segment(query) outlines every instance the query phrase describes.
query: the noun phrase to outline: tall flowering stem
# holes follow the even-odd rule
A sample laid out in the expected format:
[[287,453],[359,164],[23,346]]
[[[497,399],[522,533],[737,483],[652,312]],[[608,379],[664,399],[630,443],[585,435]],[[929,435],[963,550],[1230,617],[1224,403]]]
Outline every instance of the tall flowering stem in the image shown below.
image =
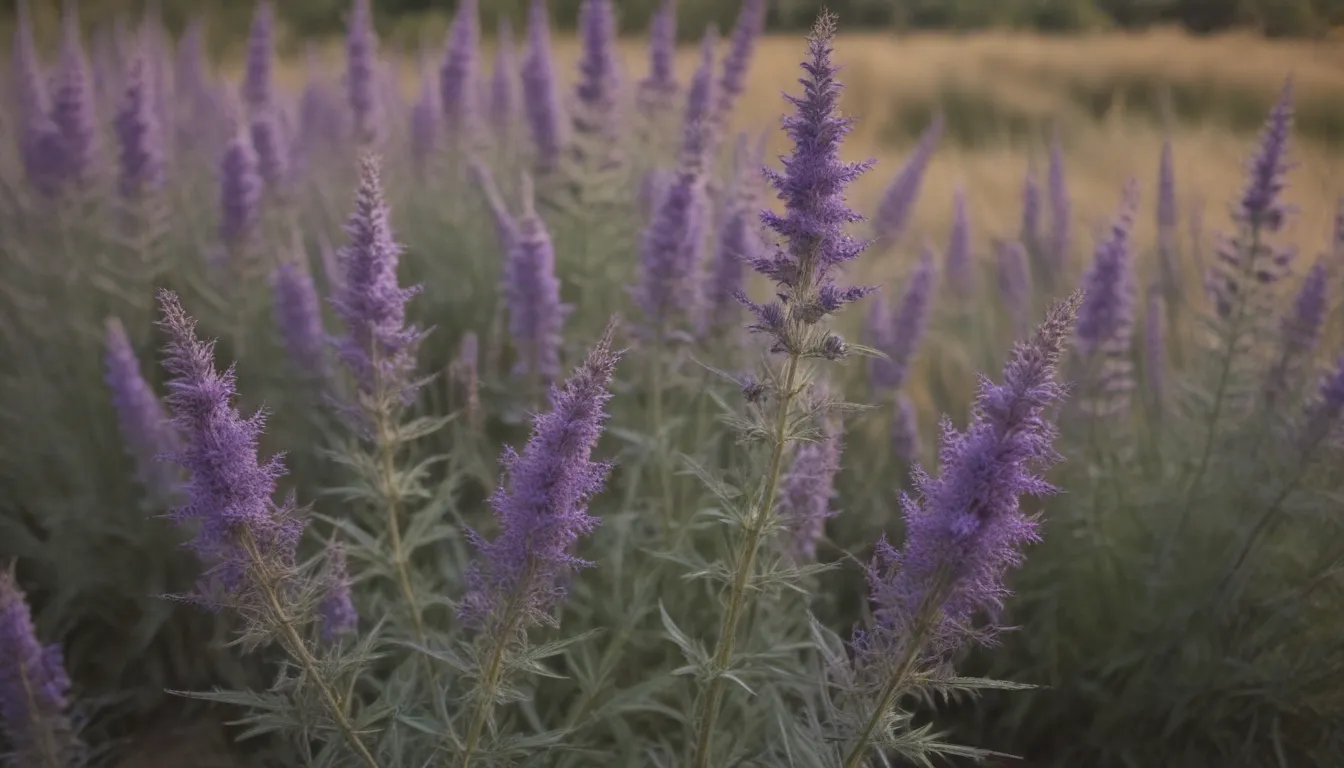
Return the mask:
[[365,745],[348,716],[345,698],[326,676],[308,642],[301,636],[292,605],[305,589],[295,570],[295,552],[305,526],[297,515],[292,497],[277,505],[273,500],[277,480],[286,472],[279,456],[260,462],[257,452],[266,417],[264,411],[244,419],[233,404],[237,394],[233,367],[220,374],[215,368],[214,343],[201,341],[195,334],[195,321],[186,314],[174,293],[162,289],[158,295],[164,319],[159,322],[169,340],[163,365],[170,375],[168,404],[183,441],[182,449],[169,457],[190,473],[183,504],[172,511],[171,518],[180,524],[192,523],[197,533],[189,545],[209,566],[195,601],[209,607],[235,606],[260,625],[248,628],[276,638],[315,688],[328,716],[361,763],[369,768],[379,768],[379,763]]
[[346,42],[346,79],[347,99],[354,122],[356,138],[361,144],[375,144],[381,138],[382,128],[377,89],[376,74],[378,63],[378,38],[373,22],[371,0],[355,0],[349,18]]
[[621,353],[612,349],[613,322],[564,386],[551,392],[551,411],[534,419],[532,435],[521,455],[507,448],[502,460],[506,475],[490,500],[501,530],[494,540],[487,540],[473,531],[468,534],[480,557],[468,572],[469,590],[462,603],[462,618],[480,631],[480,669],[473,708],[458,765],[467,768],[478,753],[485,727],[501,694],[511,656],[526,644],[528,630],[535,626],[558,626],[556,611],[566,595],[566,585],[576,570],[593,565],[573,554],[578,540],[596,529],[600,521],[586,513],[589,501],[603,489],[611,465],[591,459],[600,437],[613,374]]
[[545,173],[555,170],[559,162],[563,140],[559,98],[551,48],[549,17],[545,0],[532,0],[529,10],[527,51],[522,64],[521,73],[524,112],[535,149],[535,165],[538,172]]
[[691,761],[692,768],[708,768],[712,763],[712,742],[741,623],[750,608],[751,583],[762,538],[775,511],[792,410],[805,360],[823,358],[836,361],[847,353],[846,343],[819,323],[829,315],[870,292],[869,288],[841,286],[835,282],[838,268],[859,256],[867,244],[847,236],[845,227],[863,218],[846,205],[844,194],[847,185],[871,166],[871,162],[842,163],[839,148],[853,121],[836,115],[842,85],[834,78],[838,68],[831,60],[836,17],[823,12],[809,36],[809,55],[804,64],[803,95],[787,97],[796,112],[784,118],[784,129],[796,146],[781,172],[765,171],[785,206],[785,213],[762,212],[763,222],[787,242],[787,246],[751,262],[757,271],[777,284],[778,300],[758,305],[739,291],[739,298],[757,320],[750,329],[771,339],[771,352],[787,356],[773,400],[777,409],[770,431],[772,443],[764,481],[746,513],[731,567],[732,573],[708,678],[696,703]]
[[1004,574],[1022,563],[1022,547],[1039,539],[1036,522],[1021,511],[1020,498],[1056,492],[1039,473],[1060,459],[1052,445],[1058,431],[1047,415],[1066,393],[1055,377],[1081,297],[1078,293],[1051,308],[1032,340],[1018,345],[1004,369],[1002,385],[982,380],[970,426],[962,434],[945,425],[938,477],[914,470],[917,497],[901,497],[907,532],[904,547],[898,552],[882,539],[868,568],[874,620],[872,628],[854,632],[855,672],[875,703],[858,732],[848,738],[843,768],[859,768],[891,707],[912,686],[912,676],[920,666],[943,667],[951,654],[969,642],[989,638],[995,629],[974,629],[970,623],[978,612],[997,614],[1008,594]]
[[106,325],[105,377],[118,418],[119,427],[128,452],[136,462],[138,477],[143,487],[160,498],[169,498],[177,488],[175,473],[156,457],[178,449],[177,437],[160,400],[143,377],[139,363],[122,323],[117,318],[108,318]]
[[1265,243],[1265,236],[1282,230],[1290,210],[1281,198],[1289,165],[1288,152],[1293,123],[1292,83],[1289,79],[1266,120],[1257,150],[1248,162],[1246,187],[1232,213],[1238,231],[1236,237],[1218,249],[1216,264],[1208,278],[1222,337],[1217,376],[1201,458],[1190,480],[1184,511],[1176,518],[1176,531],[1182,530],[1211,461],[1220,423],[1229,405],[1229,393],[1239,349],[1244,343],[1248,324],[1261,318],[1254,300],[1262,298],[1265,287],[1281,279],[1292,253]]
[[396,280],[401,247],[393,238],[377,160],[369,154],[360,159],[360,180],[353,211],[345,228],[350,239],[340,256],[345,276],[331,304],[348,331],[337,343],[338,356],[353,376],[356,393],[352,416],[356,429],[374,448],[372,483],[383,511],[395,577],[418,640],[424,642],[425,634],[420,605],[410,578],[408,559],[401,533],[402,480],[395,461],[401,441],[398,421],[404,408],[411,403],[421,382],[415,378],[417,348],[425,333],[406,321],[406,304],[420,288],[402,288]]
[[1132,234],[1138,203],[1138,183],[1132,180],[1125,187],[1121,205],[1106,237],[1098,244],[1091,267],[1084,277],[1083,284],[1086,296],[1079,308],[1075,347],[1086,370],[1089,390],[1086,395],[1085,405],[1093,417],[1118,415],[1127,411],[1133,385],[1131,352],[1136,296],[1133,273],[1133,253]]
[[0,571],[0,726],[13,752],[14,765],[36,768],[65,768],[73,763],[76,747],[67,711],[71,682],[64,667],[60,645],[41,646],[24,593],[19,589],[13,567]]

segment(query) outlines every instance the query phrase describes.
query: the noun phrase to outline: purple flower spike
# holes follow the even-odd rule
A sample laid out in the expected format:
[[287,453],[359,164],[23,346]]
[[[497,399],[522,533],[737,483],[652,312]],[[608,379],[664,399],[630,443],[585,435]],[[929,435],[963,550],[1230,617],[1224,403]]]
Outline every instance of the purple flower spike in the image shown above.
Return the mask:
[[171,377],[167,401],[185,446],[169,458],[189,472],[185,503],[173,510],[170,517],[179,524],[192,526],[197,534],[189,545],[209,566],[198,601],[213,609],[250,588],[245,578],[262,562],[281,570],[291,567],[304,524],[295,516],[292,499],[279,506],[273,500],[277,480],[285,474],[281,455],[259,462],[258,445],[268,414],[263,410],[244,420],[234,405],[236,376],[233,366],[221,374],[215,369],[214,344],[197,339],[194,320],[185,313],[174,293],[163,289],[158,293],[163,317],[159,324],[168,337],[163,365]]
[[262,181],[258,173],[258,160],[249,137],[238,133],[227,143],[221,162],[220,179],[221,224],[220,235],[227,247],[235,249],[243,246],[252,235],[258,223]]
[[1051,144],[1047,179],[1047,193],[1050,211],[1050,231],[1048,247],[1050,263],[1054,269],[1065,269],[1068,263],[1071,245],[1072,207],[1064,165],[1063,148],[1057,128]]
[[1306,276],[1294,302],[1292,312],[1282,320],[1282,345],[1278,358],[1269,373],[1266,387],[1269,396],[1274,397],[1286,391],[1291,380],[1290,373],[1294,366],[1310,356],[1319,342],[1329,304],[1328,295],[1329,272],[1325,261],[1321,259],[1316,262]]
[[715,119],[720,130],[724,130],[730,121],[735,104],[745,90],[747,77],[756,42],[764,32],[766,17],[766,0],[744,0],[730,37],[728,51],[724,58],[722,72],[717,88],[717,105],[715,109]]
[[261,111],[271,107],[273,96],[272,69],[274,62],[274,9],[270,0],[260,0],[255,7],[247,42],[244,75],[241,91],[243,103],[251,110]]
[[705,317],[711,328],[725,329],[741,321],[741,306],[735,296],[744,289],[745,266],[765,257],[765,246],[760,235],[756,208],[758,193],[754,181],[759,175],[760,159],[764,149],[764,141],[749,149],[747,135],[740,134],[735,153],[732,183],[725,200],[726,212],[716,236],[712,263],[703,293],[709,306]]
[[620,136],[617,64],[615,59],[616,19],[610,0],[583,0],[579,13],[579,33],[582,51],[579,62],[579,75],[576,90],[576,101],[579,108],[573,116],[574,131],[577,135],[613,138]]
[[99,134],[92,80],[82,43],[74,4],[67,4],[64,16],[64,30],[59,63],[51,95],[51,120],[61,136],[60,176],[64,182],[78,183],[88,179],[94,168],[99,150],[98,140]]
[[165,166],[163,137],[160,129],[159,116],[156,111],[149,68],[150,62],[142,51],[131,61],[124,97],[114,121],[114,127],[119,146],[119,191],[125,198],[137,198],[157,191],[163,183]]
[[326,591],[318,606],[319,633],[323,642],[330,644],[355,631],[358,625],[358,615],[352,599],[345,548],[340,542],[334,542],[328,546],[327,555],[325,581]]
[[935,274],[934,255],[932,249],[926,246],[901,300],[899,308],[892,317],[881,302],[875,302],[870,315],[870,333],[874,341],[873,346],[887,355],[888,359],[875,358],[870,361],[870,383],[876,389],[898,390],[903,386],[908,376],[909,368],[926,328],[930,312]]
[[512,129],[517,108],[517,98],[515,88],[515,80],[517,76],[512,27],[507,17],[501,16],[498,23],[497,40],[497,50],[492,74],[489,105],[491,122],[501,136]]
[[919,195],[926,170],[944,130],[945,120],[939,113],[925,130],[912,152],[879,201],[874,219],[874,226],[878,236],[891,245],[896,244],[905,232],[913,215],[914,207]]
[[549,382],[559,376],[559,349],[565,309],[560,300],[560,282],[556,275],[553,245],[545,224],[535,211],[531,181],[524,176],[524,211],[511,232],[501,231],[509,245],[506,267],[504,294],[509,310],[509,332],[521,353],[514,373],[522,375],[536,375],[540,381]]
[[[786,133],[794,143],[794,153],[783,159],[784,172],[765,169],[765,175],[786,205],[783,216],[767,210],[761,213],[763,223],[787,241],[787,248],[753,262],[754,269],[780,286],[790,302],[787,311],[781,299],[760,306],[739,292],[739,298],[757,319],[751,330],[775,337],[773,352],[803,353],[788,327],[790,318],[811,325],[872,291],[865,287],[840,287],[834,282],[837,269],[859,256],[868,245],[848,235],[845,227],[864,218],[847,206],[844,193],[848,184],[872,167],[872,161],[845,163],[840,158],[840,143],[852,127],[852,120],[835,115],[842,86],[834,77],[839,68],[831,60],[836,18],[823,12],[809,37],[809,57],[804,63],[803,96],[786,96],[797,110],[782,121]],[[843,342],[831,334],[826,356],[843,354]]]
[[285,261],[276,268],[272,281],[276,324],[295,372],[306,377],[321,379],[326,371],[326,335],[324,331],[320,303],[313,279],[304,261]]
[[1289,142],[1294,124],[1293,95],[1293,84],[1290,77],[1284,84],[1279,98],[1269,114],[1261,134],[1259,150],[1249,161],[1247,185],[1233,216],[1245,226],[1276,233],[1283,226],[1289,209],[1280,198],[1286,185],[1285,178],[1292,165],[1288,159]]
[[1132,179],[1124,189],[1122,203],[1107,235],[1097,246],[1093,263],[1083,280],[1085,296],[1078,312],[1077,347],[1083,358],[1099,352],[1106,354],[1122,354],[1128,351],[1134,320],[1133,248],[1132,233],[1138,205],[1138,185]]
[[835,478],[839,471],[843,447],[842,426],[837,418],[823,419],[821,436],[816,442],[804,442],[798,447],[782,480],[780,504],[780,514],[790,534],[788,548],[790,555],[798,562],[815,561],[818,542],[823,538],[826,520],[835,515],[830,505],[836,495]]
[[339,258],[344,271],[339,290],[331,300],[331,305],[346,327],[346,335],[338,341],[338,355],[350,371],[362,395],[375,398],[399,395],[403,403],[410,403],[419,384],[414,378],[417,348],[424,334],[419,328],[406,325],[406,303],[420,291],[420,287],[402,288],[397,281],[397,270],[402,247],[393,238],[377,160],[365,154],[360,161],[360,180],[353,211],[345,227],[350,242],[341,251]]
[[440,71],[440,102],[446,126],[456,142],[462,141],[474,128],[479,112],[477,101],[478,93],[480,28],[477,0],[463,0],[459,6],[448,34],[443,62]]
[[663,0],[651,18],[649,30],[649,74],[639,85],[638,100],[641,109],[648,118],[655,119],[671,108],[678,89],[675,70],[676,26],[676,0]]
[[555,170],[558,165],[563,144],[561,110],[551,51],[549,19],[545,0],[532,0],[529,13],[528,48],[522,67],[523,107],[536,153],[536,167],[539,172],[546,173]]
[[689,90],[678,170],[666,189],[656,195],[654,216],[643,236],[641,281],[636,290],[637,299],[652,328],[665,333],[679,320],[692,321],[699,311],[702,253],[708,216],[708,200],[705,188],[708,134],[714,129],[707,119],[706,111],[712,99],[713,41],[711,32],[702,51],[702,61]]
[[967,201],[964,189],[958,187],[954,194],[953,211],[953,221],[944,260],[945,265],[944,270],[950,286],[958,298],[969,298],[975,293],[975,266],[972,260],[970,220]]
[[159,460],[160,456],[170,454],[178,448],[178,439],[161,401],[143,377],[140,365],[121,322],[115,318],[108,318],[106,331],[105,378],[118,419],[121,434],[128,453],[136,462],[138,480],[146,490],[166,499],[177,489],[177,479],[172,467]]
[[501,460],[505,475],[490,502],[499,521],[499,535],[490,542],[473,531],[468,534],[480,557],[468,572],[469,588],[461,609],[465,620],[501,637],[532,625],[558,625],[555,610],[566,596],[568,583],[576,569],[590,565],[572,552],[580,537],[592,532],[601,521],[587,514],[588,501],[603,489],[610,466],[590,458],[603,430],[605,404],[610,398],[609,388],[620,353],[611,349],[613,326],[609,327],[583,363],[562,387],[551,390],[551,411],[534,419],[532,435],[521,455],[507,448]]
[[1007,571],[1021,564],[1023,546],[1039,540],[1035,518],[1023,512],[1020,501],[1022,496],[1043,496],[1057,491],[1039,473],[1060,459],[1052,445],[1058,431],[1047,415],[1066,393],[1054,377],[1074,320],[1078,296],[1053,306],[1032,340],[1015,346],[999,385],[982,378],[970,424],[964,433],[944,422],[939,476],[932,476],[917,467],[913,473],[915,496],[902,495],[901,503],[906,523],[906,542],[900,552],[881,539],[867,572],[875,623],[869,631],[856,631],[854,639],[861,670],[885,682],[915,629],[931,614],[938,620],[924,637],[917,659],[936,662],[970,641],[990,639],[995,628],[973,629],[972,618],[984,610],[994,620],[1009,592],[1003,581]]
[[1286,185],[1285,177],[1292,164],[1287,159],[1289,141],[1293,125],[1292,79],[1285,83],[1280,98],[1271,111],[1262,130],[1259,147],[1248,163],[1246,188],[1231,213],[1239,231],[1231,238],[1223,238],[1215,244],[1215,263],[1206,270],[1206,286],[1212,296],[1218,316],[1226,320],[1237,313],[1260,312],[1261,295],[1255,288],[1279,282],[1287,273],[1296,251],[1269,243],[1266,236],[1282,229],[1291,210],[1280,198]]
[[12,568],[0,571],[0,726],[13,753],[14,765],[36,766],[73,764],[75,746],[67,713],[71,682],[65,669],[61,647],[57,645],[42,646],[33,623],[31,612]]
[[353,117],[357,140],[364,144],[376,144],[381,137],[382,128],[377,79],[378,57],[378,37],[374,27],[370,0],[354,0],[348,27],[346,45],[347,58],[346,83],[348,103]]

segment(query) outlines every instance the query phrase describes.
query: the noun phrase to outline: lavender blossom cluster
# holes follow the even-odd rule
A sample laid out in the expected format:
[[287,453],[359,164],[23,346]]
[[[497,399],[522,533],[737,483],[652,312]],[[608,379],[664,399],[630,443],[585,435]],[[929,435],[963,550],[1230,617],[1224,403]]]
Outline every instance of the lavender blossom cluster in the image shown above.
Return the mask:
[[[630,8],[614,0],[529,4],[514,8],[459,1],[440,49],[421,46],[415,95],[402,94],[399,66],[413,54],[380,37],[380,3],[350,0],[339,67],[313,45],[301,88],[288,88],[286,3],[257,0],[237,73],[210,65],[204,16],[174,41],[157,9],[85,39],[74,2],[64,7],[57,57],[47,66],[28,4],[19,2],[1,136],[13,141],[15,163],[0,162],[1,355],[24,374],[0,376],[0,423],[29,443],[0,452],[0,763],[28,768],[84,768],[127,748],[115,729],[161,711],[166,694],[206,700],[276,765],[489,768],[506,765],[871,766],[1026,752],[1043,765],[1344,765],[1338,647],[1344,440],[1344,351],[1337,349],[1344,204],[1324,252],[1304,266],[1287,243],[1295,93],[1290,79],[1270,111],[1224,235],[1206,252],[1173,138],[1157,157],[1151,222],[1132,178],[1084,261],[1072,123],[1053,124],[1013,182],[1021,206],[991,213],[976,179],[949,184],[947,229],[933,232],[917,202],[965,116],[932,113],[865,218],[853,196],[877,161],[853,158],[856,119],[842,108],[844,42],[829,11],[814,24],[777,135],[744,130],[743,100],[772,10],[764,0],[743,0],[726,35],[712,25],[681,51],[690,3],[649,2],[647,72],[632,77],[619,38]],[[551,26],[570,10],[578,46],[567,74]]]

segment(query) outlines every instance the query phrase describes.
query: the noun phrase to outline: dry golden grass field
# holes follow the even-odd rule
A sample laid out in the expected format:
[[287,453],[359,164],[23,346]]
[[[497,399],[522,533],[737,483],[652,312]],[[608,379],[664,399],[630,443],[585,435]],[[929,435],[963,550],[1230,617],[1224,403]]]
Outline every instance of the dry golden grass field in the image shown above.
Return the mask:
[[[1276,42],[1245,34],[1195,38],[1174,31],[1162,30],[1137,35],[1107,34],[1065,37],[1010,33],[898,36],[881,33],[849,34],[839,39],[837,57],[844,64],[845,110],[860,119],[847,148],[853,158],[876,157],[877,169],[859,181],[853,193],[860,210],[869,211],[935,109],[948,116],[948,130],[926,178],[912,234],[941,244],[950,221],[950,201],[957,184],[967,189],[978,243],[983,248],[992,236],[1014,234],[1020,214],[1020,191],[1030,162],[1043,172],[1048,139],[1057,125],[1065,148],[1081,247],[1090,247],[1092,232],[1111,216],[1125,179],[1136,176],[1151,203],[1161,142],[1169,135],[1174,144],[1179,198],[1185,216],[1202,204],[1207,229],[1219,229],[1226,220],[1227,206],[1242,185],[1242,168],[1261,120],[1288,74],[1294,79],[1299,119],[1289,200],[1301,208],[1287,236],[1311,252],[1325,243],[1344,182],[1344,41]],[[782,90],[793,91],[804,44],[800,36],[772,36],[761,43],[752,69],[749,90],[737,113],[740,128],[756,131],[778,125]],[[632,80],[644,73],[643,41],[632,37],[622,47],[626,71]],[[557,55],[570,72],[578,49],[575,40],[557,41]],[[680,67],[687,77],[695,64],[696,48],[686,45],[680,52]],[[409,92],[416,78],[414,62],[406,61],[403,75]],[[1152,221],[1140,222],[1141,243],[1155,236]],[[323,56],[339,67],[340,45],[332,44]],[[784,136],[775,132],[775,146],[784,150]],[[431,26],[422,39],[440,40]],[[302,77],[297,66],[287,76]]]

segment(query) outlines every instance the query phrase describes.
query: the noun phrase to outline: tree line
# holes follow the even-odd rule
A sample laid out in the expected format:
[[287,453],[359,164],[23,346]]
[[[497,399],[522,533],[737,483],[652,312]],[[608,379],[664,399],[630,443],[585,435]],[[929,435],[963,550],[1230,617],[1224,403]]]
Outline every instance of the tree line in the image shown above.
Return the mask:
[[[1199,35],[1239,28],[1252,29],[1273,37],[1309,37],[1323,35],[1344,21],[1344,0],[771,0],[767,25],[775,32],[805,31],[823,5],[839,15],[848,29],[945,30],[975,30],[997,28],[1033,29],[1053,33],[1106,29],[1140,30],[1153,25],[1178,25]],[[235,40],[246,27],[252,3],[235,0],[157,0],[166,24],[179,31],[192,15],[206,13],[215,40]],[[351,0],[276,0],[277,13],[291,33],[301,38],[339,33]],[[374,0],[379,26],[397,38],[414,29],[422,29],[424,16],[446,17],[454,11],[459,0]],[[683,38],[695,37],[712,22],[725,31],[731,24],[740,3],[727,0],[678,0],[679,24]],[[639,33],[662,0],[614,0],[625,33]],[[106,21],[117,15],[141,10],[147,0],[102,0],[81,5],[81,13],[87,23]],[[492,30],[499,17],[507,17],[518,26],[524,21],[529,0],[492,0],[480,3],[485,28]],[[552,17],[561,28],[574,26],[581,0],[551,0]],[[14,5],[5,2],[4,13],[12,16]],[[45,0],[33,4],[40,16]]]

